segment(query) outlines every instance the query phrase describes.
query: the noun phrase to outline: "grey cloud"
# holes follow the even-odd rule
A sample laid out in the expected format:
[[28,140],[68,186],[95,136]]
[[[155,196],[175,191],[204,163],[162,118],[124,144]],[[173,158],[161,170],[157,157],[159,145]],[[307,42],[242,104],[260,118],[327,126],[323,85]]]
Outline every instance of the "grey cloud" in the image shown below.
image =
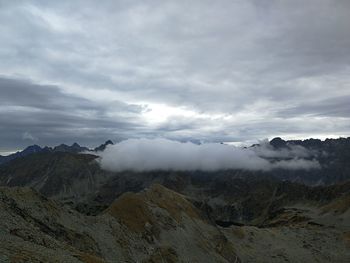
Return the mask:
[[288,108],[283,110],[278,113],[281,116],[286,117],[290,117],[304,115],[311,115],[319,117],[339,117],[348,118],[350,115],[350,109],[349,104],[350,100],[350,96],[339,96],[337,97],[329,98],[311,102],[307,103],[302,103],[296,106]]
[[[119,101],[115,101],[107,105],[102,105],[95,102],[63,93],[58,87],[38,85],[22,80],[15,80],[0,78],[0,89],[3,95],[0,98],[0,123],[2,124],[0,128],[0,140],[2,143],[2,147],[10,147],[16,144],[23,148],[29,141],[20,142],[22,138],[28,140],[37,141],[41,144],[46,144],[51,145],[56,143],[77,141],[91,145],[99,143],[107,138],[122,136],[126,137],[129,130],[134,130],[142,127],[138,122],[138,114],[143,110],[139,106],[129,105]],[[112,117],[108,116],[111,112],[111,108],[116,114]]]
[[[20,118],[31,116],[35,120],[40,120],[41,132],[53,133],[48,126],[55,127],[55,118],[62,130],[77,129],[95,131],[98,136],[114,137],[117,133],[124,137],[198,138],[205,141],[254,140],[277,135],[283,136],[346,135],[350,130],[349,124],[350,112],[346,100],[349,96],[350,34],[348,28],[350,21],[350,2],[345,0],[271,1],[222,1],[214,4],[210,1],[101,1],[71,1],[2,1],[0,11],[0,75],[8,79],[2,79],[0,102],[5,106],[21,105],[23,116],[18,112],[11,115]],[[198,117],[172,116],[161,124],[148,123],[142,116],[143,108],[140,104],[160,103],[175,107],[185,107],[197,113],[232,115],[231,119],[208,120]],[[40,130],[30,123],[7,128],[16,131],[16,137],[27,131],[40,139],[43,135],[34,135]],[[19,84],[12,79],[30,79],[23,88],[2,88]],[[23,94],[14,101],[14,91]],[[48,89],[37,88],[38,82]],[[34,113],[33,108],[41,110]]]
[[[84,28],[75,35],[63,34],[64,41],[59,41],[63,35],[40,25],[36,16],[29,20],[33,25],[31,29],[39,34],[32,44],[33,56],[41,56],[40,62],[49,62],[43,65],[38,65],[40,70],[46,72],[51,79],[63,78],[67,81],[87,85],[98,85],[127,92],[133,92],[141,97],[154,100],[176,103],[180,102],[201,107],[213,104],[211,108],[234,109],[243,107],[235,97],[246,100],[256,100],[256,95],[261,99],[280,92],[280,88],[266,87],[277,82],[296,77],[312,76],[309,69],[315,66],[322,67],[316,74],[323,74],[323,69],[334,70],[348,63],[348,58],[343,53],[349,39],[345,25],[349,22],[346,16],[346,6],[332,5],[331,1],[324,1],[324,5],[316,5],[314,0],[307,3],[296,1],[292,4],[276,2],[263,10],[270,15],[262,14],[260,10],[264,4],[257,6],[248,1],[226,2],[222,5],[211,6],[207,1],[195,2],[191,4],[172,4],[160,2],[149,6],[141,3],[126,4],[122,2],[106,3],[97,8],[92,3],[84,5],[83,15],[73,14],[73,22]],[[114,81],[102,71],[90,71],[89,67],[92,61],[102,68],[110,71],[114,69],[98,62],[107,62],[113,58],[122,66],[115,69],[127,80],[127,86],[122,82]],[[70,21],[65,15],[68,7],[63,3],[52,8],[48,7],[42,11],[50,11]],[[47,55],[47,51],[54,51],[63,56],[53,59]],[[336,61],[336,66],[329,66],[329,52]],[[330,10],[331,14],[338,15],[339,19],[327,19],[329,14],[324,10]],[[220,99],[220,103],[207,99],[215,94]],[[316,23],[309,19],[319,10]],[[131,74],[123,76],[128,68]],[[117,11],[112,17],[111,9]],[[122,24],[122,18],[129,22]],[[147,93],[143,87],[147,83]],[[100,15],[103,20],[96,20]],[[248,84],[248,89],[241,91]],[[63,60],[67,54],[68,61]],[[88,57],[90,62],[84,64]],[[185,7],[188,13],[182,12]],[[20,24],[17,29],[23,30]],[[20,47],[21,52],[27,49]],[[86,34],[91,30],[94,34]],[[228,90],[223,87],[226,83]],[[147,14],[152,11],[152,16]],[[239,82],[236,88],[235,82]]]
[[[212,171],[219,170],[235,169],[252,170],[261,170],[266,171],[274,169],[281,169],[304,170],[320,168],[319,162],[312,160],[301,159],[296,157],[291,160],[284,160],[271,162],[259,156],[254,150],[239,148],[227,145],[210,143],[197,145],[190,142],[184,143],[162,139],[130,139],[114,145],[109,145],[104,151],[99,153],[101,167],[107,170],[116,171],[132,170],[137,171],[164,170],[177,170],[181,171],[194,170]],[[276,151],[276,155],[280,154]]]
[[32,135],[32,134],[28,132],[24,132],[22,135],[22,139],[24,140],[37,141],[37,138]]

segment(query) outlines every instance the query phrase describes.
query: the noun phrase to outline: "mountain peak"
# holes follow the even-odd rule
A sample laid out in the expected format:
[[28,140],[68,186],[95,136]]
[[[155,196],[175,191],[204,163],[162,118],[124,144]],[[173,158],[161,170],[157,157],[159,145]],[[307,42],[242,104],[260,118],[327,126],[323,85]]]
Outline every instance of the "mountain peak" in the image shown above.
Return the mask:
[[79,144],[75,142],[70,146],[69,146],[65,144],[61,144],[55,147],[54,147],[53,151],[56,152],[67,152],[76,153],[86,151],[88,150],[88,148],[80,146]]
[[275,137],[277,138],[273,138],[270,142],[270,145],[274,146],[276,148],[281,148],[286,146],[287,142],[281,138],[279,137]]
[[38,152],[42,150],[42,148],[38,145],[34,144],[34,145],[29,146],[22,151],[23,152],[31,152],[35,153],[33,152]]
[[107,140],[105,143],[105,145],[113,145],[114,144],[111,140]]
[[114,145],[114,144],[111,140],[107,140],[104,144],[102,144],[94,149],[95,152],[104,151],[108,145]]

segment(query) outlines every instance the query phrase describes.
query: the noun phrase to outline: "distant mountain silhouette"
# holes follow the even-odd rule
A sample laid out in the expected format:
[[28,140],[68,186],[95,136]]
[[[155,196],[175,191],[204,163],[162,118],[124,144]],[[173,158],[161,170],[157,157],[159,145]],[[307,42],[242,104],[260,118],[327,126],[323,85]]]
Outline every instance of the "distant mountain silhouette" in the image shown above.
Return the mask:
[[86,151],[90,151],[89,148],[80,146],[78,143],[74,143],[70,146],[65,144],[62,144],[52,148],[47,146],[43,147],[43,148],[37,145],[33,145],[29,146],[22,151],[19,151],[15,153],[5,156],[1,156],[0,154],[0,165],[16,159],[19,158],[27,156],[32,154],[44,152],[60,152],[77,153]]
[[111,140],[107,140],[106,142],[97,147],[92,150],[84,146],[80,146],[79,144],[75,142],[70,146],[65,144],[61,144],[57,146],[53,147],[49,147],[47,146],[43,147],[43,148],[38,145],[33,145],[29,146],[22,151],[19,151],[15,153],[5,156],[1,156],[0,154],[0,165],[4,164],[10,161],[33,154],[37,153],[46,152],[64,152],[71,153],[90,152],[92,153],[102,151],[109,145],[113,145],[114,144]]

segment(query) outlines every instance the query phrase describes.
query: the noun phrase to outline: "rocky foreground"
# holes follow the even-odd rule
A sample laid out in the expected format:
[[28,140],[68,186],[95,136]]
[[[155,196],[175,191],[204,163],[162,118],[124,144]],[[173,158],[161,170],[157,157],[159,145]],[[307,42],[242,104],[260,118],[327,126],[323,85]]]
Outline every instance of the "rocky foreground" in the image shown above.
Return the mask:
[[350,262],[350,195],[346,192],[321,205],[317,202],[294,202],[259,218],[257,224],[239,224],[234,222],[220,221],[215,222],[208,215],[207,211],[192,199],[157,184],[153,184],[150,188],[138,193],[125,192],[99,214],[94,216],[85,215],[60,202],[49,199],[29,188],[23,187],[0,187],[0,262],[210,262]]

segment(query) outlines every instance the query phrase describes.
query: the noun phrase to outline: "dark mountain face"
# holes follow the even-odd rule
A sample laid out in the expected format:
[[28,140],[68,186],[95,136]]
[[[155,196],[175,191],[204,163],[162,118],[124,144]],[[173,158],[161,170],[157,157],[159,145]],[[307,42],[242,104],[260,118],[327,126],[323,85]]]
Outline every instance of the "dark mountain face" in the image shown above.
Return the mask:
[[96,152],[104,151],[108,145],[112,145],[114,144],[111,140],[107,140],[104,144],[102,144],[94,149],[95,153]]
[[281,137],[277,137],[273,139],[270,142],[271,145],[276,148],[282,148],[287,146],[287,142],[280,138]]
[[63,144],[60,145],[53,148],[49,147],[45,146],[47,147],[41,148],[40,146],[36,145],[29,146],[23,150],[7,156],[0,156],[0,165],[16,159],[19,158],[27,156],[33,154],[43,152],[43,153],[54,152],[61,152],[76,153],[89,151],[90,150],[86,147],[81,147],[79,144],[75,143],[70,146]]
[[15,159],[36,153],[43,152],[47,153],[50,152],[62,152],[73,153],[90,152],[92,153],[102,151],[109,145],[113,145],[113,141],[109,140],[97,147],[93,150],[91,150],[87,147],[81,146],[77,143],[73,143],[71,146],[64,144],[59,145],[52,148],[46,146],[43,148],[37,145],[28,146],[27,148],[23,150],[7,156],[1,156],[0,154],[0,165],[8,162]]
[[272,140],[275,147],[284,148],[297,145],[305,148],[316,153],[316,159],[321,165],[322,169],[318,170],[303,171],[299,171],[296,173],[292,171],[275,171],[276,176],[289,180],[313,185],[318,184],[331,184],[346,181],[350,179],[350,138],[328,139],[322,141],[317,139],[299,140],[284,141],[280,139]]
[[88,151],[90,150],[86,147],[81,147],[79,144],[75,143],[70,146],[63,144],[62,144],[58,146],[54,147],[52,151],[55,152],[63,152],[76,153]]
[[44,150],[40,146],[36,145],[32,145],[23,150],[24,151],[17,152],[13,154],[6,156],[0,156],[0,165],[4,163],[8,162],[17,158],[24,157],[28,155],[40,152]]
[[90,191],[93,192],[95,188],[99,186],[100,181],[104,180],[108,173],[101,170],[98,164],[94,160],[98,157],[90,154],[77,154],[66,152],[43,152],[30,155],[25,158],[19,158],[10,162],[6,165],[0,166],[0,184],[8,186],[27,186],[32,187],[48,197],[55,197],[63,199],[70,199],[75,200],[80,198],[83,199]]

